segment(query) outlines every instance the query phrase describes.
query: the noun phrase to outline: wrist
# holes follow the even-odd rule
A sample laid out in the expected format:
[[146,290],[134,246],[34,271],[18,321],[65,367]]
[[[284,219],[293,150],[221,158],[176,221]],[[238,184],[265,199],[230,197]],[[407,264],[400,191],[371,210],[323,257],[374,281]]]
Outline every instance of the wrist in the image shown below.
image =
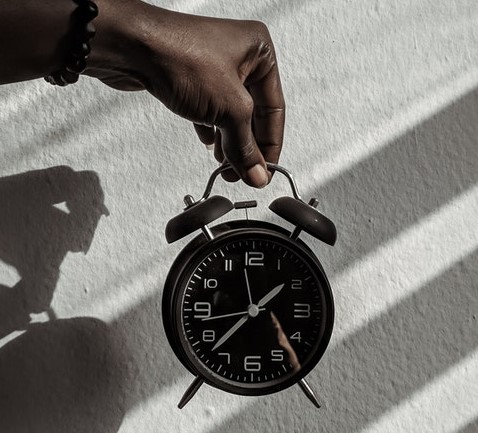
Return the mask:
[[135,65],[143,52],[143,47],[141,35],[142,19],[148,12],[149,5],[138,0],[95,0],[100,12],[94,22],[96,29],[96,36],[91,42],[91,52],[88,59],[87,66],[84,74],[101,79],[111,80],[116,76],[129,75],[132,80],[141,78]]

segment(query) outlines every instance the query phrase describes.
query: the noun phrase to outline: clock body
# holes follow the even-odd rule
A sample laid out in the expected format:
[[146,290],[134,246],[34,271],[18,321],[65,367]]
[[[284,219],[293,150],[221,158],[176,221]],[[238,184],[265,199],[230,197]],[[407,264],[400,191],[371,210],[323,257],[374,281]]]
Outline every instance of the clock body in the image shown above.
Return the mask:
[[163,297],[163,322],[169,342],[178,358],[189,371],[211,385],[227,392],[244,395],[264,395],[282,390],[298,382],[314,368],[324,353],[331,337],[334,318],[334,307],[332,293],[325,273],[318,259],[303,241],[290,238],[290,232],[274,224],[251,220],[235,220],[210,228],[215,238],[208,241],[202,233],[191,241],[175,260],[166,280]]

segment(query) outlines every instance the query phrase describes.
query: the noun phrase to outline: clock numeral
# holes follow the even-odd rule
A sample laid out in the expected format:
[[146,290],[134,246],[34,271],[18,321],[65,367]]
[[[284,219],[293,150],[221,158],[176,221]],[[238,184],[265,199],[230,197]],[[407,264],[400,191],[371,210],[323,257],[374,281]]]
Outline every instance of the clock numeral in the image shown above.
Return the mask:
[[298,332],[296,332],[289,337],[291,341],[292,340],[295,340],[300,343],[301,339],[301,334],[298,330]]
[[280,270],[281,266],[281,259],[277,259],[277,270]]
[[277,362],[281,362],[285,359],[284,358],[283,350],[271,350],[271,361]]
[[294,303],[294,318],[310,318],[311,314],[311,308],[310,304],[300,303]]
[[264,257],[264,253],[262,252],[250,251],[249,252],[245,252],[245,262],[246,266],[264,266],[264,261],[263,263]]
[[215,331],[213,330],[205,330],[203,331],[202,340],[205,342],[214,342],[215,340]]
[[225,356],[227,360],[226,363],[229,364],[230,364],[231,358],[230,353],[225,352],[221,352],[217,354],[220,356]]
[[249,356],[244,357],[244,367],[245,371],[252,372],[257,372],[261,370],[261,356],[259,355],[253,355]]
[[195,315],[194,313],[194,318],[207,318],[211,316],[211,304],[208,302],[195,302],[194,305],[194,309]]
[[298,279],[293,279],[291,282],[291,289],[302,289],[302,280]]
[[232,271],[232,263],[233,265],[232,259],[225,259],[224,264],[225,271]]
[[204,279],[204,288],[207,289],[212,289],[217,288],[218,284],[218,282],[216,279],[212,279],[213,278],[209,279]]

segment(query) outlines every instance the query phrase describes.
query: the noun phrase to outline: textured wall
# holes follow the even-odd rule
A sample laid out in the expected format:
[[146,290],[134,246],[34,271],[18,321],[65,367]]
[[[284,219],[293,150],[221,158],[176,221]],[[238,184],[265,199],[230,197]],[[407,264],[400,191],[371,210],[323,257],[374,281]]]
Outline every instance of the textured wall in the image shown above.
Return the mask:
[[[165,7],[208,15],[265,20],[276,43],[288,109],[283,164],[293,171],[305,196],[318,195],[321,209],[337,223],[340,238],[335,248],[324,247],[308,238],[330,274],[337,305],[336,326],[330,348],[309,379],[327,405],[315,411],[296,387],[273,396],[254,399],[229,395],[204,387],[181,413],[175,406],[191,379],[169,349],[162,327],[160,309],[162,286],[171,262],[186,241],[168,247],[163,234],[167,220],[181,210],[184,193],[200,194],[208,174],[215,166],[212,157],[197,140],[190,124],[170,114],[148,94],[122,94],[87,78],[66,89],[53,88],[41,80],[0,87],[0,433],[239,432],[243,431],[406,433],[447,432],[474,433],[478,431],[478,7],[476,0],[315,0],[263,0],[244,2],[182,0],[175,2],[156,2]],[[278,176],[270,187],[258,193],[241,185],[219,185],[218,192],[237,198],[258,198],[260,205],[253,217],[274,220],[265,205],[288,189]],[[59,319],[48,322],[47,306]]]

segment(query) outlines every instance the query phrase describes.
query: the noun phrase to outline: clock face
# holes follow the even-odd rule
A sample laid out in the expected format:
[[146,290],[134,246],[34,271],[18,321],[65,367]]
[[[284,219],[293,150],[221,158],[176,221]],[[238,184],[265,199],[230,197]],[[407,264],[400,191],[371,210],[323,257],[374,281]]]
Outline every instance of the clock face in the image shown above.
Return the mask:
[[176,297],[175,322],[177,337],[190,364],[210,383],[226,391],[251,395],[264,394],[282,389],[296,382],[313,368],[322,355],[330,337],[333,318],[333,303],[327,280],[315,256],[305,247],[281,234],[263,230],[243,230],[216,239],[192,260],[184,275]]

